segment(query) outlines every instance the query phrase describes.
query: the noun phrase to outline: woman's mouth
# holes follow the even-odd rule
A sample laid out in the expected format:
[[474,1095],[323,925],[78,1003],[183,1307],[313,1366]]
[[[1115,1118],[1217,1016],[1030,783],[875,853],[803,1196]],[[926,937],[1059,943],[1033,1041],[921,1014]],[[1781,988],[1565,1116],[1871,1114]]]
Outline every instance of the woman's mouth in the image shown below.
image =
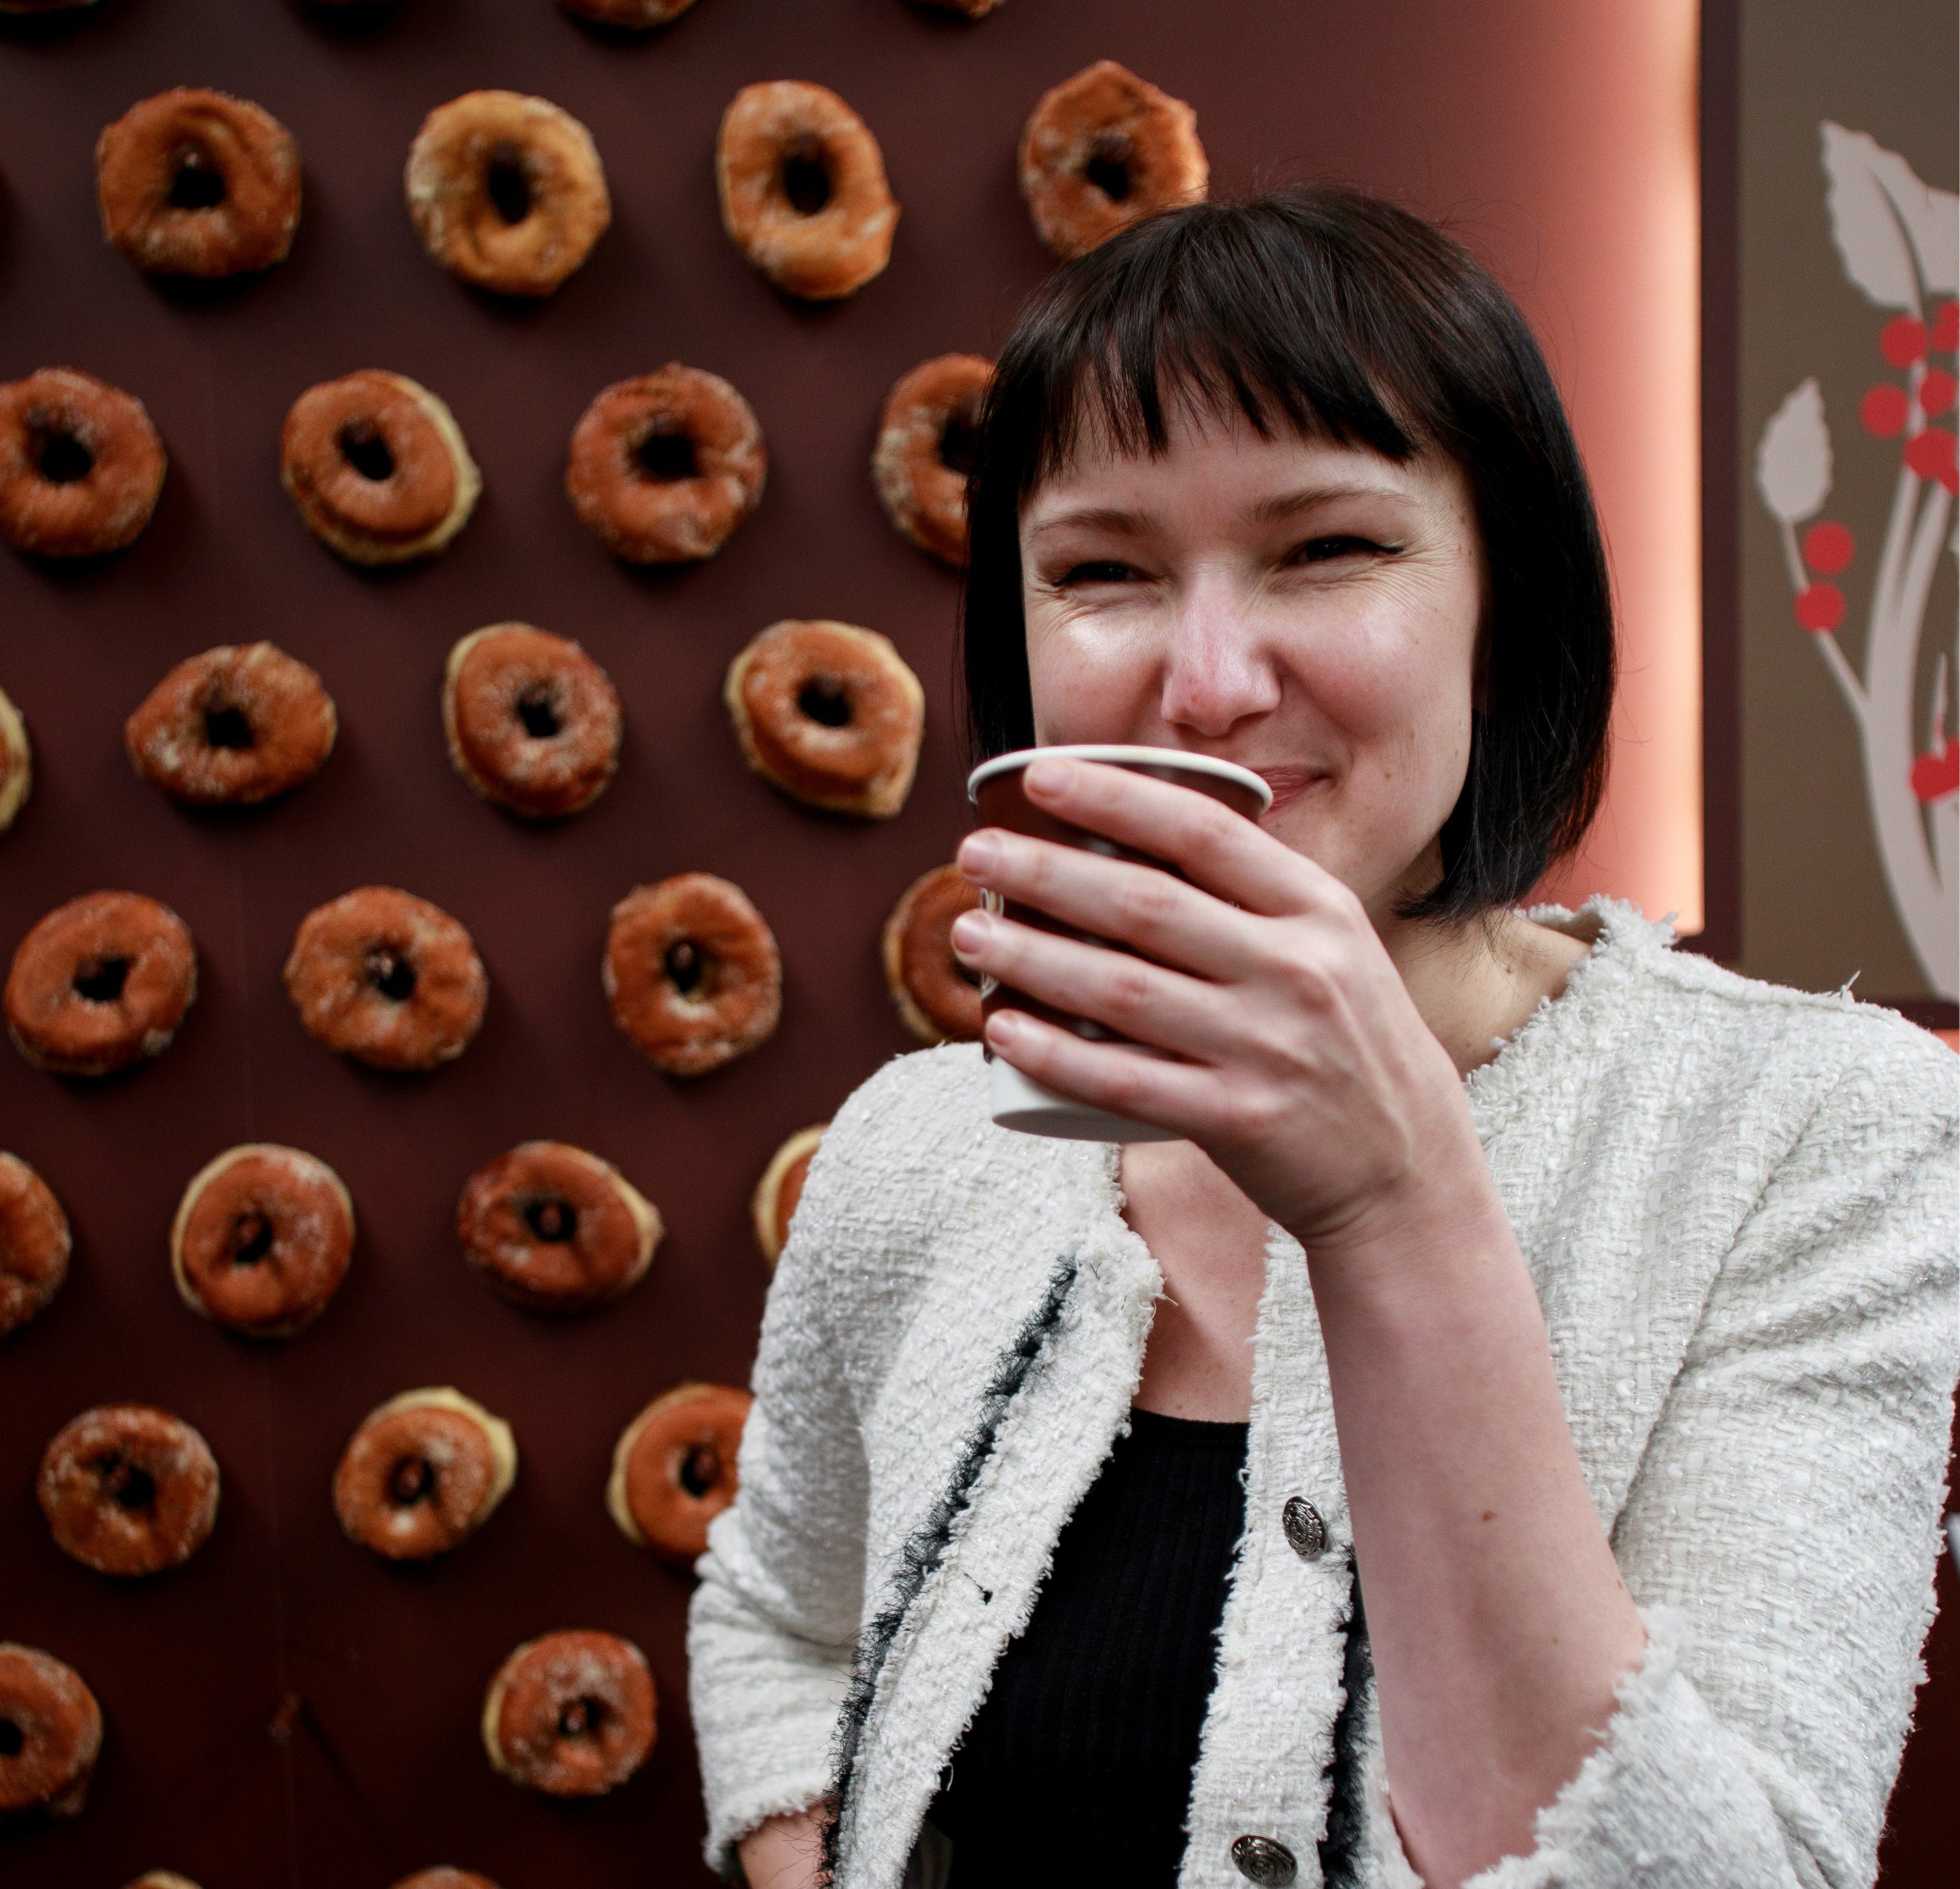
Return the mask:
[[1322,771],[1296,763],[1257,767],[1253,769],[1266,782],[1274,796],[1267,817],[1283,812],[1315,785],[1332,778]]

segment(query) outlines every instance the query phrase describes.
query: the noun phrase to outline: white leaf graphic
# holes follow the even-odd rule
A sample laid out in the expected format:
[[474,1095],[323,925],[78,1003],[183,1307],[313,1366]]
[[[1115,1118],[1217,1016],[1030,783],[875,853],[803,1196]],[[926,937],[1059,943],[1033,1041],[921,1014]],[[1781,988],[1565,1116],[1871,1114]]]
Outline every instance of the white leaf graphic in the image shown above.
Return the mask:
[[1869,135],[1825,121],[1821,125],[1824,166],[1831,183],[1827,197],[1834,238],[1850,280],[1879,307],[1921,313],[1920,284],[1932,294],[1960,293],[1960,197],[1926,186],[1899,154],[1882,148]]
[[1756,470],[1758,489],[1771,511],[1785,524],[1793,524],[1819,511],[1830,492],[1832,481],[1832,451],[1818,382],[1814,377],[1806,379],[1782,403],[1764,429],[1758,448]]

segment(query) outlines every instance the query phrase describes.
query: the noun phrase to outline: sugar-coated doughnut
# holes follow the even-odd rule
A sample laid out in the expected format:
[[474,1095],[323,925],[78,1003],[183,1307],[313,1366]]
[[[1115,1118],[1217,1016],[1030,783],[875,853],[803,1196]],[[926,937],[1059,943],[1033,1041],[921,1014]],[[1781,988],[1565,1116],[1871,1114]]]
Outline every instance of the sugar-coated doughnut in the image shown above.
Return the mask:
[[95,1696],[73,1668],[40,1649],[10,1642],[0,1642],[0,1815],[35,1810],[56,1815],[73,1815],[81,1811],[100,1747],[103,1724]]
[[547,100],[508,91],[488,90],[468,93],[432,110],[416,134],[406,166],[405,186],[410,216],[431,257],[463,280],[495,294],[530,297],[547,296],[582,265],[610,221],[611,211],[603,165],[590,132],[578,119]]
[[923,874],[903,894],[887,919],[882,936],[882,957],[889,990],[905,1027],[926,1043],[979,1040],[982,1030],[978,982],[961,965],[951,948],[950,928],[961,913],[980,906],[979,891],[951,864]]
[[590,23],[625,31],[646,31],[666,24],[689,8],[695,0],[558,0],[558,3],[566,13]]
[[447,546],[466,523],[481,492],[482,478],[453,415],[441,399],[405,375],[370,368],[312,387],[301,395],[287,415],[281,438],[281,481],[310,531],[338,554],[355,564],[372,566],[399,563],[432,555]]
[[518,1461],[510,1426],[460,1392],[445,1386],[406,1391],[378,1406],[359,1426],[343,1452],[332,1480],[336,1515],[348,1537],[388,1559],[425,1560],[457,1548],[485,1522],[514,1483]]
[[1208,181],[1208,166],[1190,106],[1155,88],[1113,60],[1096,62],[1044,94],[1025,125],[1017,158],[1021,189],[1039,236],[1054,253],[1065,259],[1083,254],[1130,223],[1165,207],[1203,200]]
[[692,872],[635,888],[612,909],[601,979],[616,1024],[648,1059],[670,1075],[702,1075],[756,1047],[772,1034],[780,1016],[781,973],[779,952],[768,927],[741,889],[714,875]]
[[429,1070],[459,1056],[477,1034],[487,1002],[488,978],[467,930],[439,907],[396,887],[359,888],[313,910],[301,922],[284,970],[285,984],[306,1031],[327,1047],[375,1068],[402,1072]]
[[626,1538],[678,1566],[690,1566],[706,1549],[708,1524],[734,1501],[740,1485],[736,1467],[741,1434],[753,1400],[749,1392],[733,1387],[692,1382],[679,1385],[650,1403],[625,1429],[616,1445],[606,1493],[607,1510]]
[[176,664],[126,720],[125,748],[138,774],[173,799],[199,807],[254,805],[291,790],[315,774],[332,752],[337,734],[336,709],[316,671],[266,642],[213,648]]
[[899,212],[890,194],[879,145],[862,120],[838,94],[819,84],[791,80],[752,84],[740,91],[724,114],[717,142],[716,168],[724,228],[751,264],[784,292],[803,299],[832,300],[849,295],[885,269]]
[[167,1870],[148,1870],[125,1886],[125,1889],[199,1889],[199,1885],[178,1873]]
[[5,691],[0,691],[0,833],[11,825],[27,799],[31,787],[32,773],[31,747],[22,715]]
[[967,555],[966,486],[993,363],[978,355],[950,354],[931,358],[909,371],[894,385],[883,408],[872,462],[873,483],[892,524],[913,543],[950,565],[963,565]]
[[164,448],[143,405],[136,397],[75,369],[49,367],[0,386],[0,537],[18,551],[56,559],[97,556],[126,547],[143,530],[154,512],[168,463]]
[[159,1054],[168,1046],[196,995],[196,955],[190,932],[175,913],[157,901],[134,893],[103,890],[73,900],[39,920],[15,950],[3,999],[10,1035],[23,1056],[37,1067],[61,1075],[96,1077],[108,1075]]
[[615,382],[594,397],[571,435],[565,479],[567,494],[581,521],[612,553],[632,562],[684,562],[711,556],[760,501],[768,461],[759,425],[752,409],[730,382],[705,371],[671,362],[655,372]]
[[469,632],[453,647],[447,662],[442,696],[443,722],[450,760],[463,780],[483,798],[529,819],[563,817],[584,809],[602,793],[617,768],[622,718],[617,692],[604,671],[575,642],[522,623],[504,623]]
[[736,656],[727,674],[724,697],[749,766],[794,798],[819,808],[869,818],[890,818],[902,809],[913,781],[924,728],[924,689],[888,639],[867,629],[832,620],[780,621],[762,632]]
[[216,1157],[192,1178],[182,1196],[169,1236],[172,1275],[180,1295],[191,1309],[228,1329],[260,1338],[291,1336],[316,1319],[345,1280],[356,1233],[352,1199],[337,1174],[325,1162],[304,1151],[271,1143],[237,1145]]
[[299,150],[290,132],[256,104],[205,88],[177,87],[140,101],[100,132],[95,153],[97,197],[105,239],[145,273],[209,279],[269,269],[288,255],[300,218],[301,188]]
[[37,1496],[57,1546],[74,1559],[105,1575],[129,1578],[148,1576],[181,1565],[207,1540],[215,1521],[221,1494],[218,1467],[202,1436],[187,1423],[162,1410],[139,1404],[98,1406],[76,1417],[51,1440],[41,1461]]
[[393,1884],[391,1889],[498,1889],[498,1885],[488,1878],[477,1873],[447,1865],[438,1865],[416,1871]]
[[0,1340],[33,1320],[52,1300],[65,1279],[71,1251],[71,1234],[66,1216],[52,1193],[31,1167],[11,1153],[0,1152]]
[[553,1141],[523,1142],[479,1169],[463,1187],[457,1210],[457,1234],[466,1260],[498,1293],[522,1305],[545,1311],[582,1311],[618,1298],[645,1273],[664,1228],[657,1209],[610,1164],[585,1150]]
[[645,1655],[630,1642],[608,1633],[563,1630],[522,1644],[505,1660],[488,1688],[480,1724],[483,1742],[493,1769],[519,1784],[556,1796],[594,1796],[624,1783],[645,1760],[656,1736],[656,1692]]
[[829,1123],[826,1122],[804,1129],[788,1138],[775,1151],[751,1196],[751,1217],[758,1244],[768,1265],[774,1269],[786,1242],[811,1161]]

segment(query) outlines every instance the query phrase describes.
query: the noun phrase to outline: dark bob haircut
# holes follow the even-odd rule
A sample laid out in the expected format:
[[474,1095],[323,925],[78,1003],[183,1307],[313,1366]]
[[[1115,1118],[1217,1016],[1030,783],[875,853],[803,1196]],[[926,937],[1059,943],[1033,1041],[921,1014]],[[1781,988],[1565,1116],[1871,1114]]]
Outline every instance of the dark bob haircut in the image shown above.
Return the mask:
[[975,760],[1033,744],[1017,525],[1021,507],[1045,479],[1067,466],[1086,428],[1124,453],[1160,454],[1168,446],[1166,406],[1181,399],[1219,416],[1240,414],[1265,437],[1281,432],[1367,448],[1398,462],[1431,451],[1459,465],[1469,483],[1488,569],[1487,710],[1474,712],[1466,782],[1440,836],[1444,876],[1400,915],[1449,925],[1520,903],[1550,865],[1577,847],[1603,794],[1615,663],[1610,587],[1589,483],[1549,372],[1523,317],[1503,290],[1462,247],[1416,215],[1348,189],[1299,186],[1242,202],[1181,207],[1139,221],[1055,274],[1028,304],[1002,351],[984,409],[969,482],[970,556],[963,609],[962,657],[969,737]]

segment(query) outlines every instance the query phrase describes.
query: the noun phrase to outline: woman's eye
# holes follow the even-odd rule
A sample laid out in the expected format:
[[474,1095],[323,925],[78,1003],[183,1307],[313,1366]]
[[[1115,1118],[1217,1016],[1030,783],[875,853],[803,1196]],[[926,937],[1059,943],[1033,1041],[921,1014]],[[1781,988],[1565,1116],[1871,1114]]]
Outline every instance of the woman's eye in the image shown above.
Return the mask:
[[1296,546],[1290,555],[1292,562],[1303,563],[1327,562],[1351,556],[1364,554],[1383,554],[1395,548],[1353,534],[1339,534],[1310,539]]
[[1055,581],[1057,588],[1074,585],[1122,582],[1137,575],[1134,568],[1118,561],[1099,560],[1082,562],[1068,568]]

